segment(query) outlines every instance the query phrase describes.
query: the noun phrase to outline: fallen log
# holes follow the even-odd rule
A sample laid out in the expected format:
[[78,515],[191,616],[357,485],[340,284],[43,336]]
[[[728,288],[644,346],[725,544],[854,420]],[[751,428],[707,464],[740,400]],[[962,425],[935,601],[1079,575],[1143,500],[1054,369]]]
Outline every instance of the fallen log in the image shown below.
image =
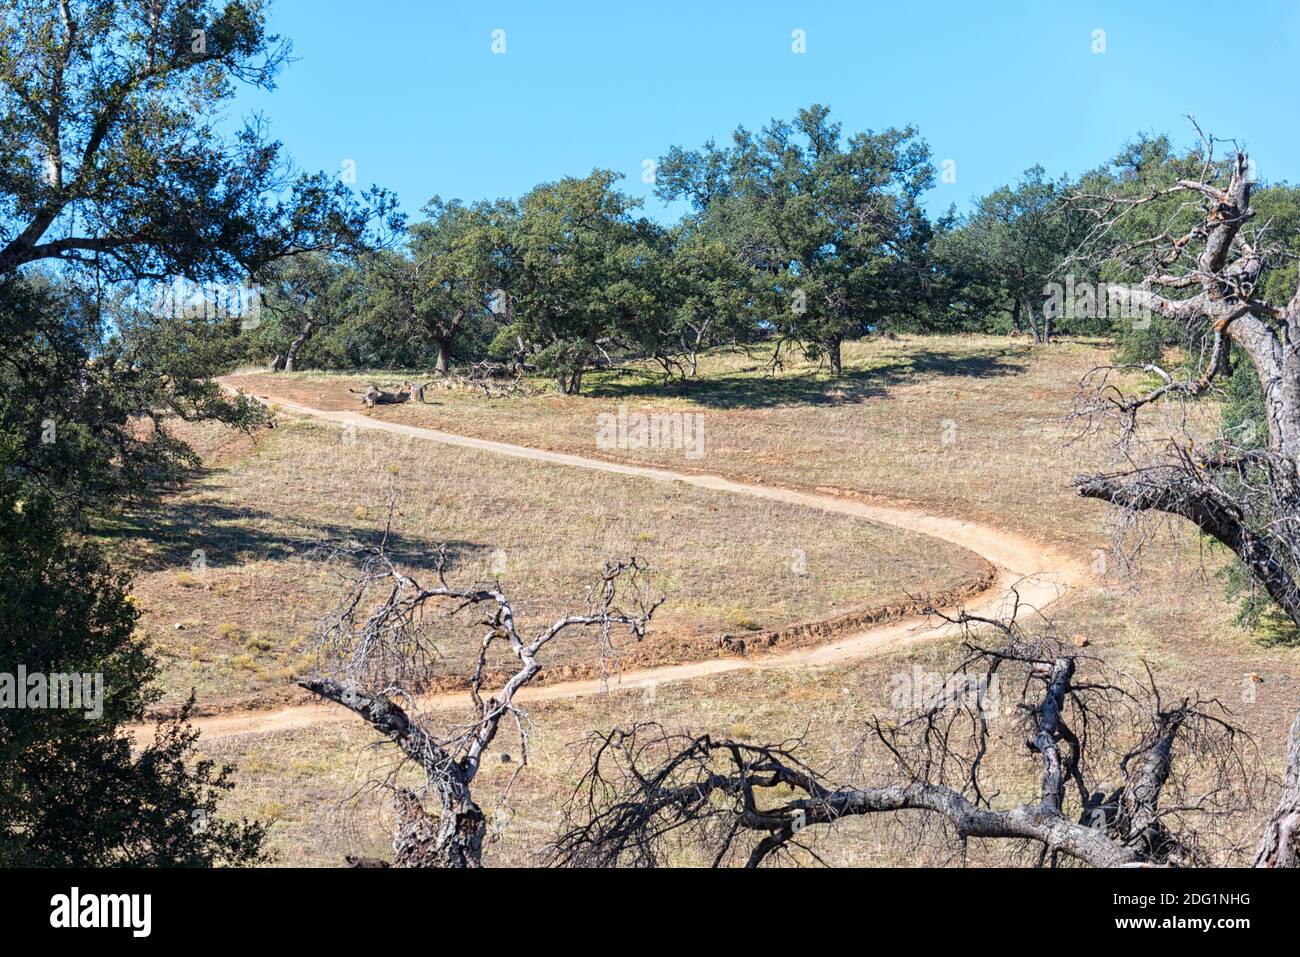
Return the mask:
[[[409,382],[404,382],[399,388],[390,392],[373,385],[368,386],[364,392],[349,387],[349,391],[362,396],[361,402],[368,408],[372,408],[376,405],[389,404],[399,404],[408,401],[417,394],[417,389]],[[423,387],[418,390],[422,399]]]

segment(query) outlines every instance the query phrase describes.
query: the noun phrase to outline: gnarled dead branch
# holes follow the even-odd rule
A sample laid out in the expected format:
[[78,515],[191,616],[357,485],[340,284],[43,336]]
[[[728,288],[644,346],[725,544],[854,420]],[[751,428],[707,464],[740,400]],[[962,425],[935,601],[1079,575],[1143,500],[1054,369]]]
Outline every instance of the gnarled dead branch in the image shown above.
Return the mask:
[[[955,619],[967,629],[967,655],[938,693],[900,721],[873,719],[862,747],[880,752],[892,770],[874,783],[839,783],[806,763],[802,740],[763,745],[668,730],[655,722],[593,735],[587,770],[566,808],[567,825],[550,850],[550,861],[567,866],[657,865],[683,841],[702,847],[715,865],[735,860],[752,867],[797,848],[815,854],[813,839],[856,815],[899,814],[909,832],[928,820],[940,820],[957,842],[999,840],[1038,847],[1037,862],[1055,865],[1064,857],[1093,866],[1198,864],[1205,860],[1201,834],[1219,815],[1241,810],[1252,800],[1253,771],[1243,755],[1252,745],[1218,703],[1191,696],[1165,702],[1148,674],[1139,681],[1052,639],[1025,635],[1011,622],[996,622],[964,614]],[[1026,758],[1039,769],[1034,794],[1003,798],[985,779],[995,723],[1003,719],[989,692],[999,684],[1019,687],[1009,719],[1017,722]],[[978,642],[975,627],[994,629],[995,643]]]
[[[602,662],[619,630],[639,641],[661,601],[648,599],[648,568],[637,558],[609,562],[587,592],[588,611],[565,615],[530,631],[519,624],[508,595],[496,584],[463,587],[448,584],[445,557],[438,557],[434,582],[426,586],[394,562],[387,551],[388,535],[376,546],[341,545],[328,552],[335,560],[346,558],[353,570],[339,606],[323,627],[320,646],[330,672],[300,683],[303,687],[354,712],[393,743],[424,772],[425,784],[420,790],[397,789],[398,827],[394,845],[396,866],[477,867],[481,862],[486,820],[471,788],[486,753],[507,721],[519,736],[522,754],[515,775],[529,762],[527,715],[515,698],[542,670],[541,654],[551,642],[568,633],[595,633]],[[477,611],[482,632],[475,671],[467,684],[470,719],[438,730],[415,710],[439,657],[426,625],[432,617],[452,618],[466,611]],[[489,657],[502,649],[514,663],[514,673],[496,690],[486,686]],[[424,800],[433,796],[433,812],[425,811]]]
[[[1085,378],[1076,417],[1090,433],[1116,424],[1123,467],[1113,473],[1076,476],[1078,494],[1112,503],[1121,511],[1120,529],[1140,528],[1143,513],[1162,513],[1183,517],[1232,551],[1255,581],[1300,628],[1300,335],[1300,288],[1284,306],[1264,302],[1256,293],[1265,267],[1286,255],[1281,248],[1265,246],[1265,230],[1251,231],[1253,170],[1245,152],[1237,150],[1223,163],[1213,159],[1214,140],[1201,134],[1205,152],[1200,175],[1143,196],[1075,197],[1095,218],[1095,225],[1080,254],[1141,277],[1135,287],[1115,287],[1116,294],[1183,326],[1188,342],[1200,341],[1197,371],[1175,375],[1152,365],[1141,370],[1162,383],[1144,392],[1129,395],[1115,384],[1112,370],[1100,370]],[[1261,390],[1265,417],[1256,435],[1188,428],[1184,417],[1178,438],[1143,447],[1138,415],[1155,405],[1196,400],[1214,392],[1230,371],[1234,353],[1250,363]],[[1136,241],[1113,243],[1119,225],[1138,208],[1178,195],[1189,197],[1165,229]],[[1286,827],[1297,802],[1293,793],[1281,806],[1255,857],[1261,862],[1295,865],[1297,855],[1287,851]],[[1289,752],[1288,781],[1300,774],[1300,747]]]

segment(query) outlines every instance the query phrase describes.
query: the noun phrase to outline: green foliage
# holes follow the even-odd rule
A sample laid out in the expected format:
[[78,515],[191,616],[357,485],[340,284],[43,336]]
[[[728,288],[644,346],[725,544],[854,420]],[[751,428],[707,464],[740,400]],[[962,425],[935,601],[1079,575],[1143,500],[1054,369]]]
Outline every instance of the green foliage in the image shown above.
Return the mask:
[[932,231],[918,200],[934,179],[928,149],[911,128],[843,137],[840,124],[829,121],[829,109],[815,104],[800,111],[792,122],[774,121],[756,135],[739,127],[729,148],[721,149],[711,142],[698,152],[673,147],[659,163],[657,194],[666,199],[689,198],[705,233],[723,238],[740,261],[754,270],[762,321],[780,338],[800,342],[811,357],[829,356],[833,372],[839,373],[841,341],[881,326],[891,317],[907,310],[927,293],[925,256]]
[[512,358],[521,351],[520,344],[520,330],[511,324],[499,328],[488,346],[486,351],[489,358],[499,361],[505,361]]
[[306,253],[281,260],[264,270],[259,277],[263,298],[259,324],[249,337],[255,354],[275,356],[278,365],[288,371],[308,366],[329,366],[337,363],[337,351],[331,352],[331,336],[347,319],[359,311],[361,305],[360,272],[350,259],[321,253]]
[[230,138],[222,135],[218,122],[238,80],[269,89],[287,50],[278,38],[265,32],[265,0],[164,0],[146,5],[113,0],[72,0],[65,23],[60,0],[4,0],[0,7],[0,168],[6,170],[0,188],[0,275],[27,263],[55,258],[84,261],[93,258],[104,281],[178,276],[217,281],[251,273],[290,251],[353,243],[373,216],[397,224],[393,197],[373,188],[358,205],[347,186],[320,172],[286,182],[278,146],[252,125]]
[[[1232,371],[1226,379],[1224,400],[1221,409],[1221,429],[1225,442],[1238,450],[1245,451],[1266,447],[1268,442],[1267,416],[1263,393],[1254,367],[1237,353]],[[1273,601],[1257,580],[1234,555],[1222,573],[1226,598],[1239,606],[1235,622],[1251,629],[1260,640],[1269,644],[1293,644],[1300,640],[1300,634],[1291,620]],[[1249,469],[1245,477],[1247,481],[1260,482],[1267,481],[1269,477]],[[1241,479],[1224,477],[1230,487]]]
[[[186,712],[160,725],[155,742],[134,755],[121,724],[138,722],[158,694],[150,689],[156,668],[134,633],[136,613],[125,578],[112,571],[100,550],[81,534],[131,503],[145,504],[195,464],[194,453],[167,433],[165,416],[211,417],[239,425],[261,415],[251,404],[226,400],[208,378],[211,342],[209,325],[149,325],[131,338],[105,334],[100,305],[75,283],[39,276],[0,280],[0,435],[0,674],[103,675],[103,715],[88,720],[82,710],[0,709],[0,865],[151,866],[257,862],[262,858],[260,824],[222,822],[216,815],[216,799],[231,787],[228,769],[192,758],[195,736],[185,724]],[[127,317],[116,307],[114,326]]]
[[664,250],[662,230],[630,213],[641,204],[614,188],[620,175],[598,169],[584,179],[568,178],[534,188],[519,202],[519,217],[510,234],[514,263],[508,323],[529,346],[529,360],[540,373],[552,377],[563,392],[578,393],[585,370],[607,359],[610,350],[635,337],[634,329],[660,320],[647,314],[667,307],[653,292],[664,276],[658,260]]
[[160,722],[154,739],[135,755],[121,725],[142,720],[145,707],[158,697],[149,688],[155,674],[154,662],[133,634],[137,612],[124,579],[111,571],[98,549],[63,532],[58,493],[29,478],[13,479],[13,435],[5,430],[2,453],[6,477],[0,480],[0,672],[17,676],[20,665],[29,674],[100,674],[103,682],[102,717],[88,717],[86,710],[6,708],[0,713],[0,866],[199,866],[260,863],[263,828],[258,823],[222,821],[217,814],[217,798],[232,787],[229,768],[192,758],[197,733],[187,728],[188,706],[174,719]]
[[102,302],[71,279],[32,274],[30,279],[0,279],[0,348],[8,361],[0,366],[0,418],[15,454],[7,466],[19,476],[39,477],[43,484],[60,490],[63,517],[75,527],[84,527],[86,519],[153,499],[159,490],[176,485],[196,463],[192,453],[169,432],[168,417],[216,420],[247,428],[263,420],[261,408],[249,400],[227,397],[210,377],[230,357],[234,334],[226,327],[201,318],[166,320],[134,311],[121,299]]
[[[1016,332],[1027,329],[1039,342],[1049,340],[1054,331],[1079,331],[1072,306],[1062,311],[1050,303],[1049,282],[1063,283],[1066,277],[1058,274],[1058,269],[1080,240],[1084,223],[1065,203],[1073,187],[1066,179],[1051,180],[1040,165],[1026,171],[1017,186],[1004,186],[979,199],[964,223],[944,240],[942,250],[945,261],[954,263],[959,279],[970,287],[967,293],[977,311],[982,308],[986,317],[995,307],[1008,312]],[[1078,276],[1081,283],[1092,277]]]
[[192,758],[194,736],[181,717],[160,725],[157,740],[135,755],[121,725],[140,720],[157,695],[151,688],[155,665],[134,633],[137,614],[124,577],[111,570],[99,548],[77,533],[132,499],[145,500],[193,463],[192,453],[163,430],[139,428],[171,407],[187,415],[238,418],[248,410],[228,403],[205,380],[189,379],[183,363],[167,364],[170,353],[127,346],[119,337],[104,338],[91,302],[74,284],[7,279],[0,286],[0,349],[11,361],[0,367],[0,674],[102,674],[103,715],[89,720],[81,710],[4,708],[0,713],[0,865],[148,866],[250,863],[261,859],[261,826],[219,821],[215,801],[230,787],[229,770]]
[[1117,360],[1120,364],[1142,366],[1151,364],[1160,365],[1166,346],[1170,344],[1170,334],[1163,319],[1152,316],[1148,322],[1135,323],[1131,321],[1116,323],[1115,336],[1118,349]]
[[1242,450],[1247,450],[1266,447],[1268,439],[1267,416],[1263,392],[1254,368],[1234,349],[1234,362],[1231,374],[1227,377],[1225,385],[1225,396],[1221,409],[1221,425],[1223,434],[1233,445]]
[[1300,282],[1300,187],[1261,184],[1252,193],[1251,204],[1255,212],[1254,222],[1262,226],[1267,224],[1267,234],[1271,242],[1278,243],[1283,248],[1283,255],[1270,259],[1261,273],[1257,287],[1257,296],[1264,301],[1275,303],[1286,303],[1292,298]]
[[481,343],[498,320],[508,313],[507,288],[512,280],[510,235],[517,215],[511,203],[480,203],[470,206],[434,197],[424,208],[425,218],[412,227],[407,255],[377,256],[368,275],[374,279],[366,316],[396,325],[405,319],[413,333],[431,345],[436,371],[446,371],[459,339]]
[[743,265],[725,243],[688,224],[678,228],[670,237],[670,250],[658,260],[664,265],[657,294],[668,308],[661,310],[646,310],[644,315],[662,320],[656,325],[648,324],[637,330],[641,351],[656,357],[668,372],[688,377],[695,375],[699,353],[712,345],[752,341],[756,336],[754,272]]
[[261,859],[262,827],[219,821],[216,802],[230,786],[229,771],[197,757],[185,709],[136,754],[123,724],[140,721],[152,700],[153,663],[134,634],[136,614],[124,582],[86,534],[123,507],[146,502],[193,467],[196,458],[166,427],[173,416],[250,425],[261,415],[253,405],[224,398],[210,376],[239,354],[238,317],[153,309],[150,285],[177,279],[237,285],[292,253],[360,251],[403,223],[390,193],[373,188],[360,194],[323,172],[287,178],[281,150],[254,125],[225,136],[223,109],[239,81],[269,88],[286,47],[265,32],[263,0],[164,0],[143,4],[118,0],[0,0],[0,389],[0,674],[93,672],[106,681],[102,716],[51,707],[0,710],[0,863],[158,866],[250,863]]

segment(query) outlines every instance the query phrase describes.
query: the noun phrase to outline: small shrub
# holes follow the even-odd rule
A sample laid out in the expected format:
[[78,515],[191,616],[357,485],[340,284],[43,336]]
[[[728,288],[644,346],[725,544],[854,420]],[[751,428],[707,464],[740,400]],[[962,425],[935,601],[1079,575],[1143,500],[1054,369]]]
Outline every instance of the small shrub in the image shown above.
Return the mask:
[[1117,358],[1119,363],[1129,365],[1160,364],[1166,343],[1166,334],[1161,321],[1153,319],[1143,328],[1125,324],[1117,331],[1116,338],[1119,349]]
[[257,652],[263,652],[271,650],[275,645],[265,633],[257,633],[247,641],[245,647]]

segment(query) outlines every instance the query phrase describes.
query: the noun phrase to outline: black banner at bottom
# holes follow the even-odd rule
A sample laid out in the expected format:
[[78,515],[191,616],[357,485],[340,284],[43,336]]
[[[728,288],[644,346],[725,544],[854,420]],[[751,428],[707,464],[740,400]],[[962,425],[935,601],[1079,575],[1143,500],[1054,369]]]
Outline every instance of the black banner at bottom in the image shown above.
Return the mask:
[[435,929],[444,945],[447,933],[462,932],[468,942],[486,932],[505,932],[514,918],[526,922],[515,929],[534,941],[553,936],[558,945],[572,946],[574,929],[587,919],[604,928],[647,929],[680,907],[681,933],[715,919],[797,935],[799,939],[842,939],[843,934],[935,935],[1034,932],[1036,922],[1050,918],[1055,930],[1080,941],[1133,935],[1182,942],[1191,934],[1221,939],[1225,946],[1252,932],[1291,933],[1300,875],[1284,871],[1222,870],[934,870],[596,871],[489,870],[457,873],[428,871],[263,869],[202,871],[0,871],[0,911],[10,932],[90,942],[93,937],[131,945],[194,943],[230,946],[247,934],[259,944],[303,942],[305,937],[335,945],[351,941],[395,945],[426,942]]

